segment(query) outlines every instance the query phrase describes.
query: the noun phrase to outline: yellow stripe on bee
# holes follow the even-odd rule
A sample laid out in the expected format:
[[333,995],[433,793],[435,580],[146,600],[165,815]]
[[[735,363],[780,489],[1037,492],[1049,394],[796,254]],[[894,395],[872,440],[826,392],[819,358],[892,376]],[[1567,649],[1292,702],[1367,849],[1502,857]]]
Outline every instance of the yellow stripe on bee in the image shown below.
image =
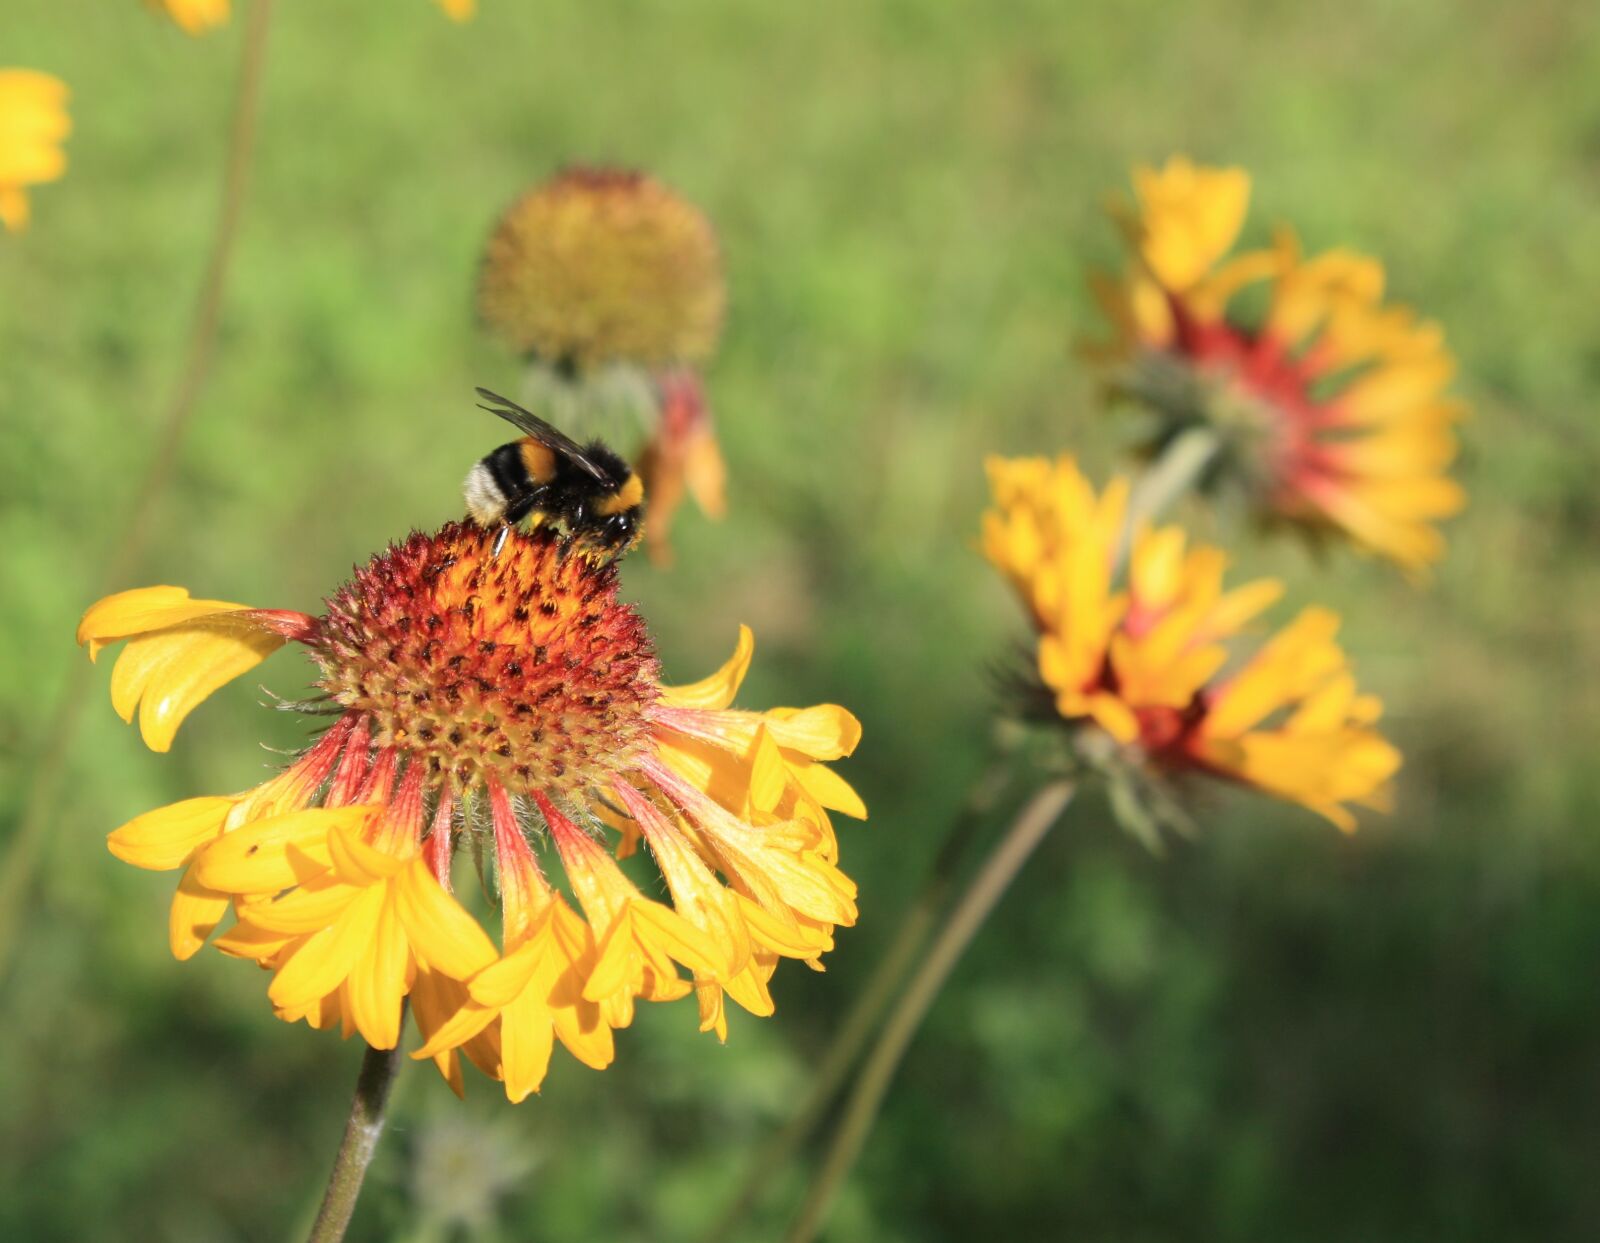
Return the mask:
[[520,453],[521,459],[531,481],[536,484],[544,484],[549,482],[555,477],[557,461],[554,451],[535,438],[530,437],[520,440]]
[[612,516],[638,507],[643,502],[643,486],[639,474],[633,473],[616,493],[602,501],[597,507],[598,514],[602,516]]

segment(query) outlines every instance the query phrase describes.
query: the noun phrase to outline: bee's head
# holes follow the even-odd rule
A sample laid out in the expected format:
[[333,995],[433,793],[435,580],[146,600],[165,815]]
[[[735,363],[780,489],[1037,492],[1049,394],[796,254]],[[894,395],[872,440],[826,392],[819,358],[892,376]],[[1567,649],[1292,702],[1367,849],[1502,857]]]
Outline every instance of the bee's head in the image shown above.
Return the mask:
[[641,508],[635,507],[605,517],[594,532],[595,541],[611,555],[618,556],[629,549],[638,538],[641,518]]

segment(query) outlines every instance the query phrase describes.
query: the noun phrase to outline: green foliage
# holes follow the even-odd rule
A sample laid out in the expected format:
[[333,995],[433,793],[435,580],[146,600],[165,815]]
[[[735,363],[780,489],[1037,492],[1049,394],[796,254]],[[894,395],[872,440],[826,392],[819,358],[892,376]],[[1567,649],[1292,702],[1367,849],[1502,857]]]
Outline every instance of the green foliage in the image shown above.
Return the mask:
[[[1103,469],[1127,437],[1101,418],[1069,342],[1098,330],[1083,276],[1118,253],[1098,205],[1132,162],[1182,150],[1256,174],[1255,229],[1290,218],[1313,247],[1348,243],[1386,258],[1393,290],[1447,325],[1475,411],[1462,472],[1473,498],[1431,591],[1353,557],[1240,540],[1236,562],[1346,613],[1345,639],[1408,758],[1396,812],[1346,839],[1301,813],[1227,795],[1195,810],[1200,833],[1153,859],[1091,802],[1044,848],[937,1005],[838,1212],[829,1239],[1570,1239],[1591,1238],[1600,1196],[1586,1169],[1600,1137],[1600,1013],[1591,969],[1600,935],[1600,727],[1595,405],[1600,392],[1600,216],[1595,213],[1600,11],[1574,0],[1321,6],[1019,3],[484,0],[478,21],[458,28],[423,0],[279,3],[258,162],[217,366],[140,578],[258,604],[307,609],[382,542],[459,513],[459,478],[499,434],[471,404],[474,384],[515,392],[517,365],[474,331],[472,277],[485,229],[519,188],[568,160],[638,163],[701,204],[723,232],[731,287],[729,332],[708,384],[731,469],[729,522],[682,516],[676,569],[627,568],[675,678],[697,677],[725,657],[741,620],[757,629],[750,703],[844,702],[864,719],[865,744],[845,769],[874,815],[840,830],[864,913],[821,975],[781,970],[774,1020],[735,1019],[727,1047],[696,1033],[691,1005],[647,1009],[601,1075],[559,1053],[543,1096],[513,1110],[480,1077],[458,1107],[428,1070],[408,1077],[356,1234],[406,1240],[472,1214],[439,1198],[437,1161],[470,1159],[469,1118],[504,1148],[479,1173],[500,1223],[479,1238],[689,1240],[712,1219],[750,1146],[785,1116],[839,1015],[881,951],[982,757],[990,704],[984,671],[1022,631],[1012,603],[973,550],[985,452],[1073,450]],[[200,709],[168,757],[150,756],[108,710],[98,672],[19,961],[5,985],[8,1055],[0,1065],[0,1238],[283,1239],[305,1218],[341,1127],[358,1050],[270,1018],[255,968],[211,954],[177,966],[163,945],[170,878],[134,872],[104,852],[103,833],[150,805],[250,785],[299,726],[240,683]],[[0,617],[0,828],[14,824],[41,726],[74,659],[71,635],[136,485],[178,356],[213,208],[240,24],[192,42],[129,0],[10,0],[0,21],[7,62],[55,71],[74,88],[69,176],[36,192],[33,231],[0,239],[0,566],[7,605]],[[770,1238],[801,1185],[798,1169],[779,1181],[751,1238]],[[304,672],[287,653],[261,671],[269,687],[293,695]],[[1219,518],[1189,510],[1201,531],[1230,539]]]

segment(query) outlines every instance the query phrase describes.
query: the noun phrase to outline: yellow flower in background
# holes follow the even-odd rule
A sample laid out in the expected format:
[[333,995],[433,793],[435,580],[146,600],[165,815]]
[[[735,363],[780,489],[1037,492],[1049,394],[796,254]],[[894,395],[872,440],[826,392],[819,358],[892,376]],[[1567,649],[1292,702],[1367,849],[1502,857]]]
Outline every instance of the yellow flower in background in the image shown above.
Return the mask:
[[72,129],[66,109],[68,88],[52,75],[29,69],[0,69],[0,223],[13,232],[26,228],[30,218],[30,205],[24,188],[59,179],[66,170],[66,158],[61,145]]
[[[145,0],[149,5],[166,13],[174,23],[190,35],[199,35],[226,23],[230,15],[230,0]],[[452,20],[463,22],[472,18],[476,11],[476,0],[435,0],[439,7]]]
[[1117,567],[1126,516],[1127,481],[1118,479],[1098,496],[1069,456],[1054,462],[1036,458],[988,462],[994,506],[983,518],[983,552],[1006,576],[1026,605],[1038,632],[1037,676],[1060,718],[1094,723],[1122,745],[1135,748],[1160,770],[1210,773],[1309,807],[1348,831],[1356,824],[1346,804],[1383,806],[1387,782],[1399,768],[1400,755],[1374,728],[1382,707],[1372,696],[1360,694],[1336,641],[1337,618],[1326,610],[1310,608],[1253,654],[1239,662],[1229,643],[1283,593],[1279,582],[1263,579],[1225,590],[1226,555],[1211,546],[1190,547],[1180,527],[1137,531],[1125,575]]
[[161,10],[178,26],[190,35],[199,35],[226,23],[230,14],[229,0],[146,0],[152,7]]
[[625,169],[570,168],[524,192],[498,220],[486,246],[476,295],[480,319],[489,332],[526,358],[545,391],[524,393],[526,400],[561,425],[575,420],[584,434],[610,417],[610,407],[630,407],[647,428],[638,466],[650,503],[646,535],[653,558],[668,558],[671,520],[686,493],[713,519],[723,515],[725,471],[698,370],[716,351],[728,299],[717,237],[709,220],[696,206],[648,174]]
[[[851,753],[860,737],[856,719],[836,705],[751,712],[731,707],[754,650],[748,629],[726,667],[691,687],[663,687],[645,622],[617,597],[617,568],[565,553],[553,535],[513,533],[496,556],[494,532],[454,523],[431,535],[417,534],[376,557],[331,598],[322,617],[193,598],[176,586],[125,591],[88,609],[77,635],[95,657],[108,643],[125,642],[112,674],[113,707],[163,751],[186,716],[208,695],[292,640],[318,665],[318,699],[294,706],[333,718],[318,740],[279,774],[241,794],[190,799],[139,816],[110,835],[112,853],[137,867],[183,871],[168,930],[175,955],[193,956],[233,912],[215,945],[272,971],[268,994],[279,1018],[360,1033],[373,1047],[395,1047],[408,996],[429,1058],[459,1092],[463,1054],[519,1100],[540,1087],[556,1043],[595,1068],[612,1060],[612,1031],[630,1023],[635,1002],[697,997],[702,1029],[726,1036],[725,997],[759,1015],[773,1011],[767,982],[781,957],[817,962],[856,915],[854,884],[841,872],[830,812],[865,816],[859,797],[826,764]],[[453,862],[462,843],[494,861],[504,925],[499,947],[452,893]],[[643,842],[659,876],[622,863]],[[576,906],[546,875],[559,868]]]
[[[1134,256],[1122,278],[1098,277],[1095,291],[1116,332],[1113,342],[1092,352],[1112,370],[1112,389],[1137,399],[1159,416],[1161,440],[1199,422],[1220,431],[1226,447],[1223,465],[1242,478],[1265,514],[1319,532],[1336,532],[1414,572],[1441,558],[1445,546],[1435,524],[1462,508],[1465,494],[1446,474],[1457,450],[1453,430],[1466,408],[1445,393],[1456,368],[1438,325],[1384,299],[1384,267],[1374,259],[1341,248],[1306,257],[1292,231],[1281,229],[1273,246],[1229,257],[1245,220],[1251,183],[1244,170],[1207,168],[1175,156],[1161,169],[1135,169],[1136,205],[1115,210]],[[1266,311],[1249,318],[1241,295],[1265,285]]]

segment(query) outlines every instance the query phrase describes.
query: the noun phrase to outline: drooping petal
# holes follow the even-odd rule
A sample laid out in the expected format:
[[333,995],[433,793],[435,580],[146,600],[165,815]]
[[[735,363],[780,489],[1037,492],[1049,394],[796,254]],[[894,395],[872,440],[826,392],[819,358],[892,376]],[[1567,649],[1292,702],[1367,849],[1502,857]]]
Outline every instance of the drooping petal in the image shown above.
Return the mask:
[[161,587],[132,590],[105,598],[87,610],[78,628],[78,642],[87,645],[93,659],[106,644],[125,638],[128,642],[116,663],[111,682],[112,705],[124,721],[132,722],[134,711],[139,710],[141,735],[152,751],[167,751],[184,718],[214,691],[255,666],[287,641],[283,626],[268,622],[247,606],[220,601],[192,600],[183,588]]
[[754,652],[754,635],[749,627],[741,624],[734,653],[724,665],[710,676],[697,682],[675,687],[663,686],[661,690],[661,703],[669,707],[702,710],[721,710],[731,706],[748,671]]
[[116,857],[135,866],[152,870],[168,870],[184,864],[196,849],[217,837],[235,804],[235,799],[223,797],[202,797],[185,800],[142,814],[122,825],[108,837],[108,847]]

